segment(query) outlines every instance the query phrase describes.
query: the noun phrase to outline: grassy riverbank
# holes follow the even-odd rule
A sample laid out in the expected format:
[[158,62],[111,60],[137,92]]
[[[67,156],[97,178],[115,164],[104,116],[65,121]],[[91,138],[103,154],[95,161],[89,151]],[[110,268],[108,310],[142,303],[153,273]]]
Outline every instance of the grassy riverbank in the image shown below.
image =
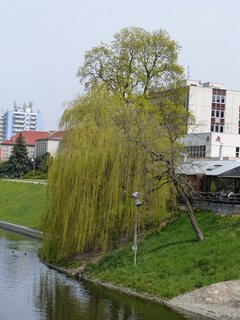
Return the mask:
[[15,182],[0,180],[0,220],[2,220],[16,224],[32,228],[40,229],[42,213],[45,207],[46,201],[46,185],[25,183]]
[[[161,230],[154,230],[143,240],[138,242],[137,266],[133,266],[133,253],[131,249],[132,242],[121,249],[104,256],[98,264],[89,264],[86,269],[86,276],[110,283],[160,297],[172,297],[213,283],[240,278],[240,271],[239,267],[240,261],[239,249],[240,245],[240,216],[230,217],[221,217],[209,212],[199,212],[195,215],[206,238],[201,242],[197,242],[186,213]],[[40,229],[41,217],[46,204],[46,185],[11,182],[0,180],[0,219],[13,223],[33,228]],[[69,262],[69,268],[78,267],[79,261]]]
[[87,276],[96,278],[106,282],[111,282],[118,285],[161,297],[172,297],[197,288],[214,283],[227,280],[240,278],[240,271],[239,267],[240,261],[239,249],[240,245],[240,217],[220,217],[210,213],[205,212],[197,214],[197,218],[204,234],[206,238],[201,242],[197,242],[189,222],[185,214],[162,230],[156,230],[149,235],[144,241],[139,242],[138,249],[137,266],[133,266],[133,253],[131,250],[131,244],[122,249],[105,256],[98,264],[93,264],[88,266],[86,272]]

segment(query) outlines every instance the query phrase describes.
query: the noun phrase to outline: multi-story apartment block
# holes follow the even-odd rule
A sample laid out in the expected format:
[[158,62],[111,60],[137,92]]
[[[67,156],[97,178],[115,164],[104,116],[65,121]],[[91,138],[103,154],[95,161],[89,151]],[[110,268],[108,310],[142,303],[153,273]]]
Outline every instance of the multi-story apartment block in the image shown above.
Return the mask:
[[184,85],[189,88],[187,102],[186,104],[189,111],[191,111],[195,118],[195,124],[188,127],[188,133],[182,140],[186,147],[188,155],[195,158],[211,158],[232,159],[240,157],[240,91],[230,90],[225,89],[223,83],[214,83],[210,82],[204,83],[200,81],[186,80]]
[[33,112],[32,103],[27,104],[29,105],[24,104],[22,107],[18,107],[14,102],[14,107],[13,111],[7,110],[2,116],[0,122],[0,141],[8,139],[14,135],[24,130],[27,131],[42,131],[42,115],[38,112]]

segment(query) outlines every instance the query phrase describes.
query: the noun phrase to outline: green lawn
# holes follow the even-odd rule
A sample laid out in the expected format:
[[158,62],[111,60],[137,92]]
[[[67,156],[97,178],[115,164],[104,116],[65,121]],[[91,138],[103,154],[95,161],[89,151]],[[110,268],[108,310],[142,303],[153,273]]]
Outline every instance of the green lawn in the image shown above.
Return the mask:
[[133,253],[131,250],[132,243],[124,248],[106,256],[96,265],[90,264],[87,268],[86,274],[105,281],[109,281],[116,284],[134,289],[138,291],[169,298],[180,294],[209,284],[227,280],[240,278],[240,217],[221,217],[209,212],[197,213],[197,219],[203,232],[205,239],[200,242],[196,241],[195,237],[186,214],[184,214],[178,219],[161,230],[156,230],[147,236],[144,241],[139,242],[138,247],[137,266],[133,266]]
[[0,180],[0,220],[2,220],[32,228],[40,229],[41,221],[41,217],[46,204],[46,185],[25,183],[15,182]]
[[[221,217],[209,212],[198,212],[196,216],[205,237],[200,243],[196,239],[186,214],[182,214],[179,218],[161,230],[154,230],[143,240],[138,242],[137,266],[133,266],[133,253],[131,249],[132,243],[130,243],[123,248],[105,256],[98,264],[91,264],[87,266],[86,275],[107,281],[138,291],[169,298],[194,289],[217,282],[240,278],[240,216]],[[41,217],[46,205],[46,185],[11,182],[0,180],[0,220],[6,221],[33,228],[40,229]]]

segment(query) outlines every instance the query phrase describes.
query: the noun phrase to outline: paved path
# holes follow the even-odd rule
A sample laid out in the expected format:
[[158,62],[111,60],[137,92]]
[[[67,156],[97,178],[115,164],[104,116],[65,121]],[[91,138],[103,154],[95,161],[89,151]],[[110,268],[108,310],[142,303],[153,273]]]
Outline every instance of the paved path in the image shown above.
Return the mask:
[[4,181],[16,182],[23,183],[38,184],[46,185],[47,184],[46,180],[39,180],[35,179],[37,180],[25,179],[27,180],[21,179],[1,179]]
[[230,281],[218,283],[205,287],[201,288],[174,298],[168,301],[167,304],[172,307],[175,307],[180,309],[185,310],[207,317],[211,319],[226,320],[240,320],[240,280],[233,280],[235,281]]

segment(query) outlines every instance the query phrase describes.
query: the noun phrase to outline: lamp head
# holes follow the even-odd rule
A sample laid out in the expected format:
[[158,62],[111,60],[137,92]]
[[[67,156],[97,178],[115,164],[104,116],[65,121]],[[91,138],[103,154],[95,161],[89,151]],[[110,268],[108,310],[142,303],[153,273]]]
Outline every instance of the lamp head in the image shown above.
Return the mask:
[[137,192],[132,193],[131,197],[135,199],[137,199],[138,198],[139,192],[135,191]]
[[141,207],[142,206],[142,202],[140,200],[136,199],[135,202],[136,207]]

